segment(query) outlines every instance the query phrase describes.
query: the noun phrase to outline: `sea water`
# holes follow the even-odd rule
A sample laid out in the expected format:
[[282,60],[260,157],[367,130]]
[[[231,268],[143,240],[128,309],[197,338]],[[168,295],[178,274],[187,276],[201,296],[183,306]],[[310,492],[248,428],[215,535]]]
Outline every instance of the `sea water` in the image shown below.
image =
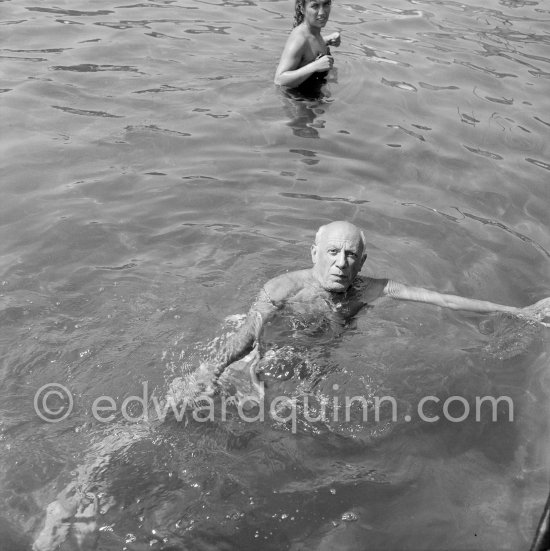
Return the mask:
[[[415,550],[528,549],[546,498],[550,476],[548,457],[548,331],[504,316],[482,316],[387,300],[378,301],[342,333],[326,334],[298,321],[271,327],[266,337],[282,371],[266,390],[266,400],[283,397],[263,419],[252,419],[260,411],[229,404],[224,419],[221,410],[159,421],[144,418],[143,404],[162,403],[172,385],[193,373],[219,332],[234,330],[266,279],[309,265],[309,248],[318,226],[332,220],[347,219],[365,230],[369,256],[362,273],[522,307],[549,295],[550,58],[549,5],[537,0],[334,2],[326,32],[341,31],[342,45],[332,50],[336,65],[319,93],[308,98],[288,94],[273,85],[274,70],[291,27],[294,7],[291,1],[200,0],[0,2],[1,115],[0,384],[0,540],[11,550],[28,550],[51,520],[50,548],[119,550],[164,549]],[[479,397],[501,398],[495,420],[489,407],[475,417]],[[64,418],[51,422],[44,407]],[[345,408],[345,399],[364,398]]]

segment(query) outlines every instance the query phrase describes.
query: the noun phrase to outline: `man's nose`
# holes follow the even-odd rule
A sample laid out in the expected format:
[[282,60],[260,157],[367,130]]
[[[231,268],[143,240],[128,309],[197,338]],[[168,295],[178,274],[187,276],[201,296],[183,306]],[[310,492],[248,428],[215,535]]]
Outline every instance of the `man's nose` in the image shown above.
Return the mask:
[[337,256],[336,261],[336,265],[340,268],[341,268],[345,267],[346,263],[346,258],[345,251],[340,251]]

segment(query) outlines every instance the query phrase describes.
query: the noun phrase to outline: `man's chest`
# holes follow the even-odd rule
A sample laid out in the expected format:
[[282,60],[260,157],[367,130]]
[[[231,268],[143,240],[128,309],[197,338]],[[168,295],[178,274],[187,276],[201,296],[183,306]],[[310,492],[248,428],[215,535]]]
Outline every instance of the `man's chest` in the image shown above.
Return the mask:
[[309,289],[304,289],[294,295],[287,303],[287,306],[291,308],[294,312],[301,314],[317,315],[336,314],[346,319],[355,316],[365,304],[353,293],[330,293],[326,295],[322,295]]

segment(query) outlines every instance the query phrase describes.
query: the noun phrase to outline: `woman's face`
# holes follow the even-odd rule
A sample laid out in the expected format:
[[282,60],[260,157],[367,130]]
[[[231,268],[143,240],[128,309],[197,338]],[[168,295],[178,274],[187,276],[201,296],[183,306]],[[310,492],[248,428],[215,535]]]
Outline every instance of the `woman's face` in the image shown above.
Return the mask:
[[304,19],[307,24],[312,27],[323,28],[326,24],[330,14],[331,4],[331,0],[305,0]]

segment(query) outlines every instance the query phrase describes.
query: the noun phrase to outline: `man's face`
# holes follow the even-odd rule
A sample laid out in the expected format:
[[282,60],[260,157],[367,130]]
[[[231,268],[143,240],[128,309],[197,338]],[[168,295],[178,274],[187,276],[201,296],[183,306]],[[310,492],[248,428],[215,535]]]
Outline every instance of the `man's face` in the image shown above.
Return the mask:
[[333,292],[345,292],[350,286],[361,269],[365,259],[361,237],[358,231],[354,227],[336,226],[327,228],[319,237],[318,241],[312,248],[313,274],[324,289]]

